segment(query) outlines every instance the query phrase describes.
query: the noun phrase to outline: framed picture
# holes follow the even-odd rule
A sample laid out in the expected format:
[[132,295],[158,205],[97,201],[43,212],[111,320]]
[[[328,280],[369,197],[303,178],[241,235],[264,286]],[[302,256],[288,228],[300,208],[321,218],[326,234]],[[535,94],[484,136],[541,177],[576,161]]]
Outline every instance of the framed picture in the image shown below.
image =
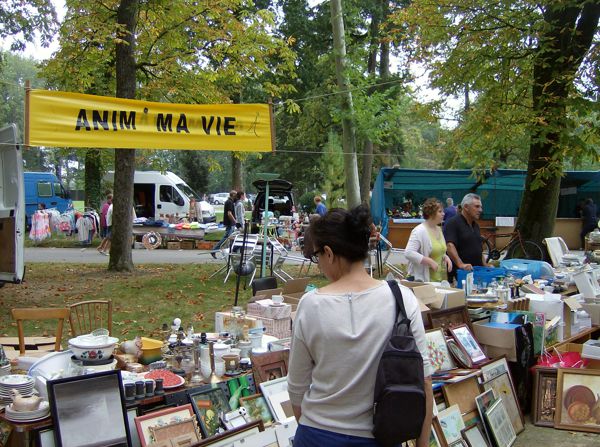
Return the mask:
[[447,403],[450,407],[456,403],[459,407],[462,414],[471,412],[477,409],[476,406],[475,399],[481,392],[478,380],[476,376],[472,376],[455,383],[449,383],[443,386],[442,390]]
[[273,424],[274,420],[268,405],[263,395],[261,394],[256,394],[249,396],[240,398],[240,406],[246,409],[248,417],[254,420],[262,420],[264,426],[268,427]]
[[481,428],[481,424],[471,424],[473,425],[468,425],[460,432],[463,438],[468,446],[469,447],[490,447],[490,446]]
[[465,324],[457,326],[451,327],[448,329],[462,350],[468,354],[474,364],[488,359],[486,355],[481,347],[474,337],[469,327]]
[[268,381],[273,380],[287,376],[287,371],[289,355],[289,350],[284,350],[276,351],[255,355],[251,355],[252,366],[254,377],[255,385]]
[[486,412],[486,419],[492,435],[495,441],[496,447],[510,447],[516,441],[516,434],[509,418],[502,398],[501,397],[494,402]]
[[477,396],[475,400],[479,415],[480,415],[480,420],[482,421],[485,434],[487,439],[491,442],[491,435],[488,430],[485,417],[486,412],[496,400],[497,398],[493,389],[488,389],[481,394]]
[[274,418],[277,422],[284,423],[294,417],[293,411],[289,397],[287,385],[287,377],[281,378],[266,382],[261,383],[260,386],[262,392]]
[[264,431],[257,433],[251,435],[247,437],[234,442],[230,447],[279,447],[275,430],[264,430]]
[[465,426],[458,405],[454,405],[438,413],[438,420],[445,440],[449,445],[456,441],[462,439],[461,434],[461,430],[465,428]]
[[188,397],[192,405],[199,422],[201,431],[204,437],[209,437],[215,435],[220,431],[221,425],[220,421],[223,416],[231,410],[226,392],[225,387],[216,385],[206,385],[193,390],[188,391]]
[[427,347],[431,363],[435,371],[441,371],[455,368],[456,366],[448,350],[445,337],[442,329],[434,329],[426,332]]
[[[254,421],[231,430],[228,430],[206,439],[204,439],[195,444],[194,447],[202,447],[206,446],[217,447],[228,447],[233,445],[237,445],[239,441],[248,439],[257,433],[264,431],[264,428],[261,421]],[[238,444],[242,446],[246,444]]]
[[[56,446],[55,441],[54,430],[50,429],[46,429],[48,430],[43,430],[39,431],[38,436],[38,445],[41,447],[54,447]],[[0,444],[0,445],[4,445],[5,444]]]
[[141,446],[144,447],[154,442],[150,428],[169,424],[186,420],[193,419],[194,415],[193,409],[191,404],[187,404],[181,406],[168,408],[145,414],[141,416],[135,417],[135,423],[140,441]]
[[56,444],[65,447],[80,447],[101,445],[110,446],[129,446],[131,442],[129,435],[127,414],[124,403],[124,393],[122,385],[121,372],[117,370],[47,381],[48,399],[51,404],[51,411],[54,423],[54,433]]
[[504,373],[510,373],[509,367],[505,356],[504,356],[491,362],[481,366],[481,370],[483,381],[487,381]]
[[473,367],[473,362],[469,355],[462,349],[454,339],[448,339],[447,344],[448,348],[455,360],[460,366],[465,368],[469,368],[469,369]]
[[586,369],[558,369],[555,417],[555,428],[559,428],[596,433],[600,433],[600,412],[596,409],[600,404],[597,398],[600,391],[600,370]]
[[439,421],[437,417],[433,417],[429,442],[429,447],[448,447],[444,437]]
[[165,425],[150,427],[149,428],[152,438],[156,442],[167,441],[177,439],[179,444],[186,445],[190,445],[200,440],[201,438],[198,431],[197,422],[196,418],[192,418],[181,421],[173,422],[169,424]]
[[505,407],[508,414],[514,430],[517,434],[524,430],[524,421],[519,404],[516,398],[516,395],[509,373],[504,373],[488,381],[483,383],[484,390],[493,390],[497,398],[502,398]]
[[469,317],[466,305],[464,306],[459,306],[447,309],[434,310],[430,311],[427,315],[429,322],[429,326],[433,329],[441,328],[445,333],[451,327],[463,324],[470,325],[470,317]]
[[555,368],[547,368],[537,367],[534,371],[534,383],[532,407],[532,421],[534,425],[550,427],[554,427],[555,412],[556,405],[558,370]]
[[461,438],[461,439],[458,440],[450,444],[449,447],[468,447],[465,440]]
[[135,419],[138,415],[138,411],[137,407],[127,409],[128,429],[130,436],[131,443],[131,447],[141,447],[141,443],[140,440],[139,435],[136,428]]

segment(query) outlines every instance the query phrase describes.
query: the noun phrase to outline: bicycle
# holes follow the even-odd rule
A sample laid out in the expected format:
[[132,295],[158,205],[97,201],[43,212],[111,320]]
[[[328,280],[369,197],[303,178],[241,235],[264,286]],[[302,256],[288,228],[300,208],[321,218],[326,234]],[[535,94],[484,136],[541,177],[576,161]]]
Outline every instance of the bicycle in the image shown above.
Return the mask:
[[[523,239],[518,229],[510,233],[500,233],[492,234],[483,239],[484,249],[484,255],[487,249],[486,263],[492,260],[519,258],[517,259],[544,260],[544,254],[542,248],[536,243],[532,241]],[[509,242],[501,249],[496,248],[496,238],[510,238]]]

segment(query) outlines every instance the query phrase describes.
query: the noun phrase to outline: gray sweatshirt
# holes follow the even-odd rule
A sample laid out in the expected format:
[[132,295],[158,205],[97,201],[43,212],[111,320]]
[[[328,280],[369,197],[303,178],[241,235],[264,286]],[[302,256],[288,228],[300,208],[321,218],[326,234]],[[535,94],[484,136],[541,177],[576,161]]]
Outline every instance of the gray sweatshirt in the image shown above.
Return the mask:
[[[377,366],[386,341],[390,335],[396,312],[394,296],[386,282],[382,281],[382,285],[360,292],[337,294],[322,294],[318,290],[307,293],[300,302],[294,324],[288,376],[288,390],[292,404],[301,406],[302,411],[301,424],[321,429],[349,435],[372,438],[372,407]],[[411,329],[423,357],[425,378],[432,373],[426,346],[425,333],[417,300],[411,290],[400,285],[408,317],[411,321]]]

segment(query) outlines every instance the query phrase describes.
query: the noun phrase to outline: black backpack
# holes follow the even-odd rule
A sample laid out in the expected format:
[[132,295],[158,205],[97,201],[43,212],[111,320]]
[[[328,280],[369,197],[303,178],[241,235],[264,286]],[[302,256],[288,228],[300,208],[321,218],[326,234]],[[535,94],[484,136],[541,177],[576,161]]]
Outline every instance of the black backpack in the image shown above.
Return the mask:
[[410,329],[410,320],[407,316],[400,289],[396,281],[392,280],[388,283],[396,299],[398,314],[391,336],[386,345],[379,363],[376,378],[373,409],[374,415],[373,420],[374,424],[373,433],[376,440],[385,447],[394,446],[409,440],[418,438],[421,432],[426,413],[426,397],[424,387],[424,379],[423,360]]

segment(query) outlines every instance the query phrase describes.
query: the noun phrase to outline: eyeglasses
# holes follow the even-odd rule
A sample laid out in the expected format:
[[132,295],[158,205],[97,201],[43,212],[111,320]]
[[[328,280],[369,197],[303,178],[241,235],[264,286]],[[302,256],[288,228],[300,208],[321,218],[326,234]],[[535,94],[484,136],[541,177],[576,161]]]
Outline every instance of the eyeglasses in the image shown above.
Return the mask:
[[316,263],[320,262],[319,261],[319,255],[324,252],[324,249],[322,248],[314,252],[313,253],[310,257],[311,262]]

